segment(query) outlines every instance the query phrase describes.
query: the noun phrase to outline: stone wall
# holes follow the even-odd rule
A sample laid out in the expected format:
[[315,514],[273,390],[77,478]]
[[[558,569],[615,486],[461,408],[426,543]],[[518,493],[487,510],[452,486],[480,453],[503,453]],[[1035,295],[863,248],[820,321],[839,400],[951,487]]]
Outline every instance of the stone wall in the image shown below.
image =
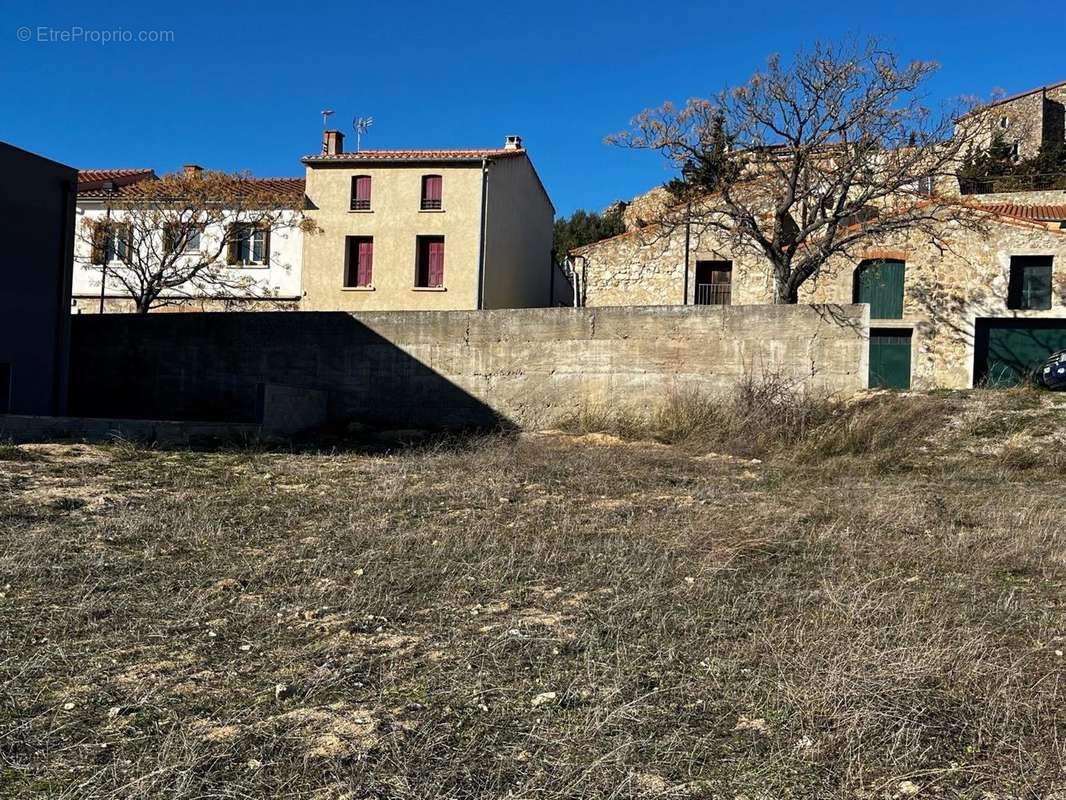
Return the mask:
[[866,386],[867,306],[843,306],[544,309],[480,312],[383,312],[359,314],[328,312],[84,316],[73,319],[71,405],[77,415],[191,420],[256,421],[257,386],[268,382],[327,392],[328,417],[403,427],[455,427],[467,425],[544,426],[598,402],[650,411],[672,391],[692,386],[708,391],[726,390],[747,373],[774,372],[819,392],[849,393]]

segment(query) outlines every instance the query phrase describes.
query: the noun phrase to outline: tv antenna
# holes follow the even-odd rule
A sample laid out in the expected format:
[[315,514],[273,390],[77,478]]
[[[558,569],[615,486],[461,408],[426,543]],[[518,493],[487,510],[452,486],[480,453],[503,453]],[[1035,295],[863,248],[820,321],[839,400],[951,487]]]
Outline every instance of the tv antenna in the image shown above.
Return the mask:
[[357,143],[356,152],[361,151],[361,142],[362,136],[366,134],[374,121],[373,117],[356,117],[352,123],[356,133],[356,141]]
[[323,130],[326,130],[328,126],[328,120],[335,112],[330,109],[323,109],[321,113],[323,121]]

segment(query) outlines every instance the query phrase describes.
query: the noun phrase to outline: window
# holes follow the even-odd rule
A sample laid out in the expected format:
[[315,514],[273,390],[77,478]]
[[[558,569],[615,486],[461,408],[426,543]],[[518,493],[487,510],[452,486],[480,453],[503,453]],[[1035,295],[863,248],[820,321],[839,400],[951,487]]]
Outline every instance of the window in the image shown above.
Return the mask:
[[92,256],[92,262],[99,265],[108,264],[117,260],[129,263],[132,253],[131,240],[132,234],[130,225],[121,223],[105,223],[101,222],[93,229]]
[[897,260],[868,260],[861,263],[855,272],[853,290],[853,299],[855,303],[868,303],[870,307],[870,315],[872,319],[901,319],[903,315],[905,272],[905,262]]
[[1011,256],[1010,275],[1008,289],[1008,308],[1018,310],[1049,310],[1052,306],[1052,256]]
[[179,252],[183,254],[192,254],[199,253],[201,242],[201,230],[199,226],[175,223],[171,223],[164,228],[164,248],[167,253]]
[[442,210],[442,176],[438,175],[426,175],[422,177],[421,210]]
[[415,287],[420,288],[443,288],[444,282],[444,236],[418,236],[416,242],[417,257]]
[[346,240],[346,249],[344,279],[344,288],[368,288],[372,286],[373,274],[373,238],[365,236],[348,236]]
[[267,228],[249,223],[238,223],[231,227],[230,240],[228,244],[228,255],[227,262],[232,265],[246,266],[257,265],[267,265],[269,261],[269,232]]
[[728,261],[697,261],[696,266],[694,304],[699,305],[731,305],[731,297],[732,263]]
[[351,186],[351,210],[356,211],[367,211],[371,209],[371,176],[362,175],[360,176],[353,176]]

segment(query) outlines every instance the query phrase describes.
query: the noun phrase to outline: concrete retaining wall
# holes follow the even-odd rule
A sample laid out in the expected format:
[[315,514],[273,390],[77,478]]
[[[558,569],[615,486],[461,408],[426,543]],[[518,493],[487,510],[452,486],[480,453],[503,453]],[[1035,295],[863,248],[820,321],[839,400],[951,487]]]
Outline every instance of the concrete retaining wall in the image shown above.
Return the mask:
[[217,422],[196,422],[13,415],[0,415],[0,442],[27,442],[64,440],[87,441],[104,441],[120,439],[169,445],[188,445],[253,441],[268,433],[258,425]]
[[326,392],[328,417],[404,427],[454,427],[466,425],[543,425],[598,401],[631,407],[653,408],[670,391],[693,385],[711,391],[726,389],[747,373],[769,371],[788,376],[819,392],[851,392],[867,386],[867,306],[652,307],[581,309],[558,308],[478,312],[389,312],[356,314],[328,312],[81,316],[73,319],[71,407],[76,415],[256,422],[258,384],[271,383]]

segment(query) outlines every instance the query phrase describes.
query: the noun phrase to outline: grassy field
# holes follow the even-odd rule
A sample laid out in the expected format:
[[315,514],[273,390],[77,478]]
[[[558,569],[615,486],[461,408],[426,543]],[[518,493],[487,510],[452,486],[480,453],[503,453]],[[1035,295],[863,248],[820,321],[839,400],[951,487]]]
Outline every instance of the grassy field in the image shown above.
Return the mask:
[[[837,410],[781,408],[756,425],[720,419],[715,408],[696,409],[697,426],[660,418],[658,442],[602,412],[575,421],[578,432],[490,436],[318,451],[168,451],[118,444],[0,446],[0,796],[66,798],[679,798],[1065,797],[1066,479],[1066,400],[1026,392],[878,398]],[[787,420],[796,434],[782,434],[770,417]]]

